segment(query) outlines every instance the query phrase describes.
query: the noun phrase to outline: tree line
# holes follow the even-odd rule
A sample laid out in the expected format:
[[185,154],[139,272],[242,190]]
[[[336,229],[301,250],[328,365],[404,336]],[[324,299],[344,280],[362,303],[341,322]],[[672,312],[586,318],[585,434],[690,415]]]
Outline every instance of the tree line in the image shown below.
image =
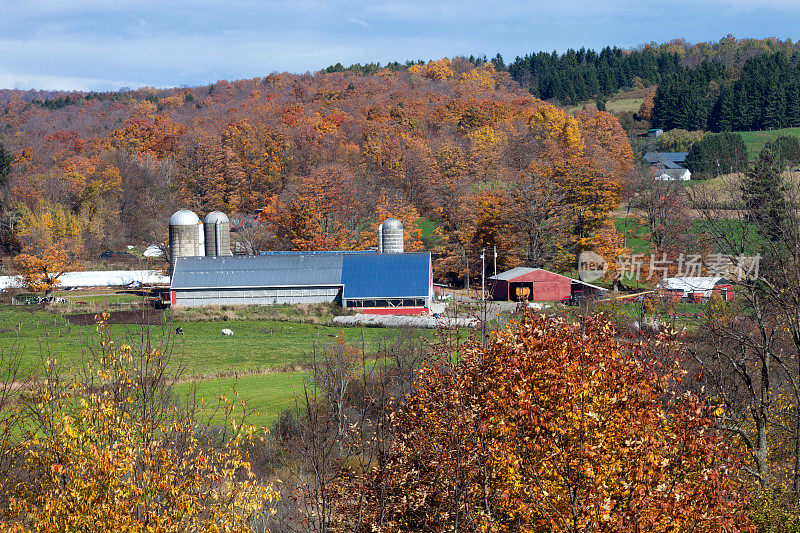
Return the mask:
[[[769,56],[778,52],[794,53],[799,49],[791,40],[781,41],[773,38],[761,39],[738,39],[729,35],[717,42],[692,44],[679,38],[662,44],[650,43],[634,50],[606,47],[599,51],[582,48],[578,50],[570,49],[561,54],[554,52],[540,52],[518,57],[508,65],[508,71],[514,79],[536,96],[545,100],[556,99],[563,105],[573,105],[592,100],[602,101],[620,91],[632,88],[637,82],[645,86],[656,85],[673,80],[686,82],[686,77],[698,68],[705,70],[709,62],[736,80],[748,59],[765,55]],[[697,79],[702,79],[707,74],[699,73]]]
[[729,71],[717,63],[705,62],[700,68],[681,71],[664,79],[656,91],[651,121],[654,126],[666,129],[681,128],[689,130],[734,131],[762,130],[799,126],[800,120],[800,53],[782,51],[774,54],[752,57],[745,62],[737,79]]

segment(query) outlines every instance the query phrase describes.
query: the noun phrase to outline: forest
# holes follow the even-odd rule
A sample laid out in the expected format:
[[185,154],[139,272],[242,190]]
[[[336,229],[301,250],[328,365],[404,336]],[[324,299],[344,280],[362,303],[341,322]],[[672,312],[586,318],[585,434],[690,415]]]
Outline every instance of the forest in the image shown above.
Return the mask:
[[[664,83],[673,83],[679,87],[688,79],[711,81],[707,74],[702,73],[710,64],[720,72],[713,79],[725,78],[729,83],[743,76],[749,91],[756,80],[743,74],[743,67],[749,59],[782,52],[790,56],[798,51],[798,46],[790,40],[782,41],[775,39],[737,39],[730,35],[717,42],[690,43],[680,38],[663,44],[650,43],[633,50],[625,50],[608,46],[598,52],[590,49],[568,50],[563,54],[540,52],[516,58],[507,68],[511,76],[534,95],[545,100],[557,99],[562,105],[574,105],[595,100],[601,101],[623,90],[632,88],[637,82],[647,87]],[[714,88],[704,87],[713,92]]]
[[190,89],[142,89],[120,93],[67,94],[44,100],[26,101],[23,93],[11,92],[0,118],[4,159],[2,241],[7,252],[23,255],[30,263],[56,257],[67,264],[131,242],[162,242],[168,217],[179,206],[206,213],[217,209],[232,215],[260,211],[259,231],[248,237],[256,249],[362,249],[374,245],[376,222],[391,214],[404,221],[410,250],[424,246],[414,222],[421,217],[437,221],[437,231],[426,245],[437,253],[437,276],[454,279],[463,278],[463,263],[492,245],[503,251],[498,268],[527,264],[565,263],[579,248],[598,245],[612,250],[621,241],[607,214],[620,203],[622,179],[632,170],[633,156],[626,135],[613,115],[590,108],[572,115],[529,94],[490,62],[480,64],[456,58],[365,74],[348,71],[299,75],[281,74]]

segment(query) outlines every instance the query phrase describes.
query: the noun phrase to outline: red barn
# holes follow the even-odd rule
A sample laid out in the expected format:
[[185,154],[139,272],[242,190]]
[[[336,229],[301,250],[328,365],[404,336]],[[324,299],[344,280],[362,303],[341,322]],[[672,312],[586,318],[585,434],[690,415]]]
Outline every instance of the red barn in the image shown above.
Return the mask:
[[490,288],[492,299],[518,301],[521,295],[527,293],[528,301],[561,301],[568,298],[575,292],[581,291],[586,298],[595,297],[597,293],[604,292],[606,289],[538,268],[517,267],[490,277]]

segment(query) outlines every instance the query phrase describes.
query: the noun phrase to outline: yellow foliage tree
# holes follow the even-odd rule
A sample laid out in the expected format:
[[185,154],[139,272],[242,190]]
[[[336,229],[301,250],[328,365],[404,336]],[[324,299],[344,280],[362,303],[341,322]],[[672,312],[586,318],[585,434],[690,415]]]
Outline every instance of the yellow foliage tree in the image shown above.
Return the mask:
[[22,253],[15,257],[13,264],[25,287],[32,291],[50,293],[60,283],[59,278],[67,272],[81,269],[79,258],[82,251],[81,226],[77,218],[62,205],[53,204],[41,199],[33,211],[20,205],[21,218],[16,231],[16,237],[21,246]]
[[496,86],[495,76],[496,72],[493,64],[487,62],[477,67],[462,74],[459,82],[464,85],[487,90],[494,90]]
[[580,156],[583,152],[584,145],[577,120],[570,114],[549,104],[545,104],[535,111],[529,119],[529,127],[532,132],[541,136],[544,141],[550,141],[555,143],[554,148],[559,151],[559,155],[565,154],[570,157]]
[[409,72],[427,78],[435,80],[444,80],[453,76],[454,72],[451,66],[450,58],[444,58],[437,61],[431,61],[424,65],[414,65],[409,68]]
[[47,360],[47,379],[41,380],[30,393],[31,419],[40,423],[23,426],[16,474],[3,488],[10,503],[10,520],[2,528],[12,531],[155,532],[209,531],[240,532],[251,531],[251,517],[267,510],[265,506],[277,497],[272,487],[257,481],[242,451],[258,439],[252,426],[232,427],[217,435],[201,430],[194,419],[172,409],[162,426],[158,427],[131,406],[151,407],[143,393],[148,384],[146,377],[133,370],[162,355],[147,344],[141,353],[127,344],[117,344],[109,335],[105,325],[106,313],[99,322],[100,347],[96,364],[92,368],[93,386],[58,376],[61,371],[54,360]]

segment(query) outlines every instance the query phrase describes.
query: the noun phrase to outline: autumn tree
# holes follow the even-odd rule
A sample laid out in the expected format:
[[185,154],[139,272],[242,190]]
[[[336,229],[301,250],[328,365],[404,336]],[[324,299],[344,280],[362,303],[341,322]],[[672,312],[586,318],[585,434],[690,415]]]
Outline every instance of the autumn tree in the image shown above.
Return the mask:
[[67,272],[81,269],[79,259],[82,248],[81,229],[75,216],[62,206],[41,201],[34,211],[22,206],[20,220],[17,226],[17,238],[21,247],[21,253],[14,258],[14,267],[21,277],[23,285],[31,291],[44,292],[49,295],[60,282],[59,278]]
[[652,116],[654,105],[654,101],[657,88],[653,87],[646,92],[644,99],[638,111],[637,115],[639,119],[650,120]]
[[673,395],[671,389],[678,375],[651,367],[647,350],[639,345],[618,342],[613,326],[598,317],[577,324],[528,314],[520,323],[493,336],[486,345],[471,344],[460,351],[460,361],[452,363],[452,352],[442,353],[442,362],[425,366],[416,389],[391,420],[397,434],[386,464],[367,473],[352,473],[353,479],[368,476],[369,512],[363,518],[352,516],[362,531],[623,531],[754,531],[745,512],[746,501],[738,475],[739,455],[728,439],[715,428],[715,409],[693,394]]
[[568,224],[568,217],[564,215],[563,204],[564,193],[560,187],[547,177],[535,175],[523,176],[517,179],[510,191],[513,202],[511,208],[511,222],[515,230],[515,240],[521,245],[525,266],[542,267],[550,262],[566,248],[565,232]]
[[157,367],[152,362],[165,360],[158,349],[143,340],[138,346],[113,340],[106,327],[107,314],[98,316],[99,348],[87,369],[92,383],[80,381],[64,372],[53,358],[45,361],[45,379],[39,380],[27,394],[29,399],[24,407],[27,423],[21,427],[14,452],[19,464],[3,484],[5,528],[10,531],[140,531],[167,532],[193,530],[216,531],[251,531],[251,519],[263,512],[276,495],[271,486],[256,480],[245,453],[259,439],[253,427],[245,426],[229,428],[217,433],[201,426],[191,413],[181,412],[174,402],[161,412],[163,420],[149,415],[158,403],[151,397],[152,385],[167,387],[158,374],[142,373]]

